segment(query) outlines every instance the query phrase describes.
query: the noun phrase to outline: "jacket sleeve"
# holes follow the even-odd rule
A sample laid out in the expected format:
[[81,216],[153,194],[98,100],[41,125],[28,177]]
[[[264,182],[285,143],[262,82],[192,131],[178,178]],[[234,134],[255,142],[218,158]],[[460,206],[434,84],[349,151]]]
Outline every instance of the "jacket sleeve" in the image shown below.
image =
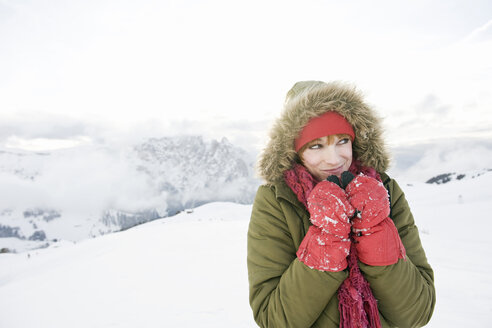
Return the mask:
[[406,260],[400,260],[396,264],[387,266],[369,266],[359,262],[360,267],[370,285],[374,295],[378,301],[378,308],[384,319],[392,325],[400,327],[420,327],[428,323],[432,315],[436,300],[433,271],[427,260],[412,213],[401,189],[394,180],[389,180],[388,187],[391,197],[391,217],[394,221],[406,250],[407,256]]
[[[347,272],[323,272],[311,269],[296,259],[296,248],[290,233],[286,219],[286,207],[291,205],[278,202],[273,189],[262,185],[258,191],[253,206],[248,233],[248,253],[247,257],[249,284],[250,302],[256,322],[261,327],[309,327],[316,321],[332,297],[336,297],[336,293],[338,288],[347,276]],[[296,213],[291,207],[289,213]]]

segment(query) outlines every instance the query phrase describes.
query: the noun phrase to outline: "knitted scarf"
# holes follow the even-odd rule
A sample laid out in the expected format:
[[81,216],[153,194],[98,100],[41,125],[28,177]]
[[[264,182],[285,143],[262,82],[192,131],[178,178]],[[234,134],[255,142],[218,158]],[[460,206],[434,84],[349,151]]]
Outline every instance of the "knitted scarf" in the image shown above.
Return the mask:
[[[348,264],[349,276],[344,281],[338,290],[338,294],[340,318],[340,328],[379,328],[381,327],[376,300],[371,291],[369,284],[362,274],[358,266],[357,257],[357,251],[353,242],[347,260]],[[298,200],[307,207],[307,198],[312,190],[318,182],[307,170],[304,166],[294,163],[293,168],[284,172],[284,178],[287,184],[297,196]],[[362,166],[359,161],[354,160],[348,170],[355,175],[362,173],[381,181],[380,175],[372,168]]]

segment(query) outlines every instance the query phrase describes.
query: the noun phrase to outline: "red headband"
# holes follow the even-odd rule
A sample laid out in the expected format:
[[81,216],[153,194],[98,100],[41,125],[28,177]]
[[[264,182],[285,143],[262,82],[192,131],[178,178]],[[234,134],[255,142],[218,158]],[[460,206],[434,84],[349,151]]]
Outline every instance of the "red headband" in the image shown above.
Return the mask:
[[341,115],[333,111],[328,111],[320,116],[312,119],[307,123],[296,140],[295,141],[295,149],[297,153],[306,143],[325,136],[339,134],[346,134],[350,135],[353,141],[355,138],[354,130],[348,121]]

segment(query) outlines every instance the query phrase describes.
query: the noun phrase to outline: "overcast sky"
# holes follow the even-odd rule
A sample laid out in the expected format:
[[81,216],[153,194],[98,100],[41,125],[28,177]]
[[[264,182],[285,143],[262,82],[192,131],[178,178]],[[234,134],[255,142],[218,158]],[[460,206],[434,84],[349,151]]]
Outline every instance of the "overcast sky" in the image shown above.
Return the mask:
[[214,138],[226,137],[240,146],[261,147],[270,124],[280,112],[285,94],[297,80],[341,80],[355,84],[384,118],[390,144],[403,144],[431,139],[467,136],[492,137],[492,2],[487,0],[345,1],[230,1],[185,0],[177,1],[116,1],[106,0],[62,1],[0,0],[0,146],[30,149],[47,149],[87,143],[128,140],[181,133],[202,134]]

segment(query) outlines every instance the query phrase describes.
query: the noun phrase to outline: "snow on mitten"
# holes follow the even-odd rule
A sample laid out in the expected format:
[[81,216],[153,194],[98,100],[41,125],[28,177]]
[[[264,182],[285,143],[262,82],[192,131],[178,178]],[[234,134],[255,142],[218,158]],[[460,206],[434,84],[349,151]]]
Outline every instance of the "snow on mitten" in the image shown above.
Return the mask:
[[321,271],[327,271],[336,272],[344,270],[347,266],[347,261],[346,259],[349,253],[351,243],[349,238],[341,238],[324,231],[320,228],[313,225],[309,229],[300,246],[296,254],[301,262],[302,262],[309,267]]
[[308,210],[310,214],[310,221],[316,226],[327,232],[342,238],[347,238],[351,230],[350,218],[352,217],[355,211],[353,207],[348,200],[345,192],[340,186],[335,183],[326,180],[318,183],[314,189],[311,192],[307,200]]
[[405,258],[405,250],[393,221],[389,218],[390,210],[389,196],[387,190],[381,182],[368,176],[363,175],[359,175],[347,185],[346,190],[349,201],[356,209],[357,214],[352,220],[352,230],[354,234],[358,256],[360,261],[368,265],[381,266],[393,264],[397,262],[399,258]]
[[328,181],[322,181],[312,190],[307,200],[308,210],[310,214],[310,220],[313,225],[309,229],[301,244],[297,253],[298,258],[309,267],[322,271],[341,271],[347,267],[347,263],[346,258],[349,253],[351,243],[349,237],[351,229],[350,218],[355,211],[348,201],[344,190],[336,183]]
[[378,224],[390,215],[390,211],[389,196],[387,191],[383,184],[377,180],[368,176],[360,175],[355,178],[347,185],[346,190],[349,201],[358,212],[356,217],[352,221],[353,228],[358,230],[370,228]]

